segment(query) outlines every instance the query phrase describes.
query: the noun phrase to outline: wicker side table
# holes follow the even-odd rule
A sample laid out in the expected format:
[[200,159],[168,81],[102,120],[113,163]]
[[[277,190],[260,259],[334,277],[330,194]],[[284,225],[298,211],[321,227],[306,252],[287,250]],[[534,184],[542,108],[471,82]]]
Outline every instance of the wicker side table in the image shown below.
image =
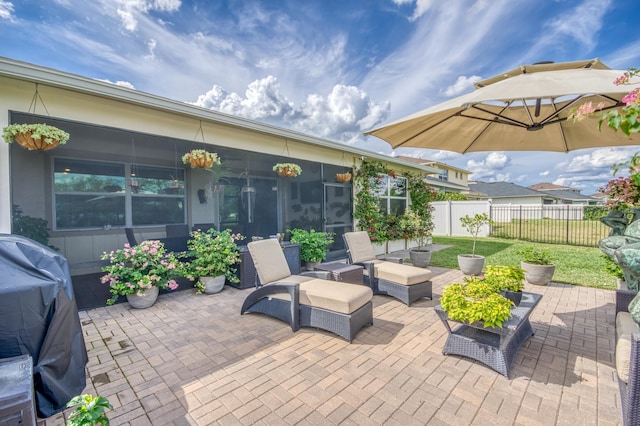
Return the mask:
[[363,275],[363,267],[359,265],[355,265],[336,262],[330,262],[328,263],[321,263],[316,266],[314,270],[331,272],[332,279],[335,281],[339,281],[357,284],[364,284]]

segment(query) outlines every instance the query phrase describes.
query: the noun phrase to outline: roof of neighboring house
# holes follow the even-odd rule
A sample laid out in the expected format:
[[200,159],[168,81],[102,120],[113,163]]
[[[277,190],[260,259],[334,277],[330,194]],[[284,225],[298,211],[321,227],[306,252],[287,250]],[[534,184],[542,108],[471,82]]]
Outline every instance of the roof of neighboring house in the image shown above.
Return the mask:
[[405,161],[411,162],[425,166],[425,165],[435,167],[447,167],[445,168],[468,174],[470,174],[473,172],[463,169],[444,163],[436,161],[420,158],[405,156],[398,156],[397,158],[401,159]]
[[[563,199],[570,200],[588,200],[595,201],[595,198],[568,190],[554,190],[545,193],[548,195]],[[539,191],[544,193],[546,191]]]
[[533,189],[538,191],[557,190],[572,190],[574,189],[568,187],[544,182],[545,183],[540,183],[528,186],[528,188]]
[[469,183],[469,189],[474,192],[484,194],[490,198],[501,198],[524,197],[545,197],[543,198],[556,197],[552,195],[538,191],[509,182],[488,182],[474,181]]
[[0,57],[0,76],[57,87],[91,95],[145,107],[174,114],[251,130],[277,136],[307,144],[315,145],[350,153],[404,166],[416,168],[424,172],[438,174],[438,170],[430,165],[412,162],[340,143],[268,124],[224,113],[210,109],[125,87],[81,76],[4,57]]
[[587,195],[592,198],[598,199],[602,199],[607,197],[607,195],[600,192],[597,192],[595,193]]

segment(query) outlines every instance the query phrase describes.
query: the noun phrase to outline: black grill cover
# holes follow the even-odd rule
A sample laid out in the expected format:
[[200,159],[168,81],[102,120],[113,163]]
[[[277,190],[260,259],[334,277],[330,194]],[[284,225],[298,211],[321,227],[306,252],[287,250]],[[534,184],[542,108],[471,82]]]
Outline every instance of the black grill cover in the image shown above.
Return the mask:
[[0,234],[0,359],[27,354],[33,358],[34,387],[38,417],[49,417],[65,408],[66,403],[74,396],[81,394],[86,385],[85,367],[88,359],[67,261],[64,256],[28,238],[16,235]]

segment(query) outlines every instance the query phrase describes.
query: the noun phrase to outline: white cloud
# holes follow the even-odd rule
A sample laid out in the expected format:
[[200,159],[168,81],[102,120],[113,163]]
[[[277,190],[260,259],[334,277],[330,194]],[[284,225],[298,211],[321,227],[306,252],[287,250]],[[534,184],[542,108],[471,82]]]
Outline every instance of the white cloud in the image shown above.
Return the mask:
[[12,2],[7,1],[3,0],[0,0],[0,19],[4,19],[7,20],[12,21],[16,18],[13,14],[14,10],[14,6]]
[[483,159],[479,161],[472,159],[468,160],[465,168],[472,172],[470,179],[477,180],[486,180],[491,182],[496,181],[508,181],[511,175],[507,172],[502,172],[511,162],[511,158],[503,152],[491,152]]
[[389,108],[388,102],[374,103],[365,92],[354,86],[335,85],[330,94],[325,97],[319,94],[310,94],[304,103],[297,106],[282,93],[278,80],[271,75],[263,79],[252,82],[245,93],[245,97],[229,92],[217,85],[205,94],[199,96],[195,104],[204,107],[252,119],[265,121],[287,126],[299,131],[334,140],[350,143],[364,140],[362,132],[376,125],[386,118]]
[[546,170],[541,172],[540,171],[539,175],[544,177],[549,175],[550,174],[549,170]]
[[119,86],[120,86],[135,90],[135,89],[134,85],[127,81],[120,81],[113,82],[107,79],[97,79],[95,80],[101,81]]
[[611,169],[614,164],[623,162],[629,159],[632,154],[636,151],[636,148],[603,148],[596,149],[586,154],[576,156],[569,161],[560,163],[556,167],[566,172],[582,174],[590,174],[592,175],[605,172]]
[[596,189],[605,185],[612,177],[610,173],[601,173],[596,175],[580,176],[581,175],[571,176],[560,176],[552,182],[554,184],[583,190],[588,188],[587,194],[596,192]]
[[[138,26],[138,15],[142,14],[146,14],[151,11],[172,12],[177,11],[181,5],[181,0],[118,0],[115,2],[117,5],[116,12],[120,18],[122,24],[125,29],[131,32],[136,31]],[[110,4],[111,2],[105,3]]]
[[[585,55],[592,52],[596,44],[599,32],[602,27],[604,17],[613,4],[612,0],[585,0],[573,8],[557,15],[547,23],[541,31],[542,36],[534,43],[526,54],[527,58],[539,58],[543,55],[548,54],[549,50],[558,47],[558,40],[563,40],[563,44],[567,47],[571,46],[570,42],[578,43],[571,48],[577,53],[581,52]],[[578,53],[577,57],[582,56]]]
[[458,77],[458,78],[454,84],[446,88],[443,92],[445,96],[450,97],[456,96],[463,93],[470,91],[474,88],[473,84],[483,78],[475,75],[470,77],[462,76]]

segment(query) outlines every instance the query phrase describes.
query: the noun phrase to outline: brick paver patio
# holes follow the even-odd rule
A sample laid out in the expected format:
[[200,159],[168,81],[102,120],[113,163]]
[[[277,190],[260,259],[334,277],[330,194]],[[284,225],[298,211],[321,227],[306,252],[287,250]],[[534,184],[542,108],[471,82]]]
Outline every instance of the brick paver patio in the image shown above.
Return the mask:
[[[549,287],[527,286],[526,290],[544,295],[530,319],[536,334],[519,351],[508,379],[481,364],[465,358],[441,355],[447,332],[433,310],[444,285],[462,278],[460,271],[434,268],[434,301],[423,299],[409,308],[391,297],[374,296],[374,325],[362,329],[352,344],[327,332],[304,328],[294,334],[284,322],[259,314],[239,315],[240,305],[250,291],[227,288],[217,295],[196,295],[191,289],[161,296],[152,308],[134,311],[126,304],[80,312],[89,355],[87,392],[107,397],[115,409],[108,412],[112,425],[250,425],[333,425],[513,425],[621,425],[618,390],[613,367],[614,335],[614,292],[552,283]],[[64,425],[63,413],[39,423],[49,425]]]

